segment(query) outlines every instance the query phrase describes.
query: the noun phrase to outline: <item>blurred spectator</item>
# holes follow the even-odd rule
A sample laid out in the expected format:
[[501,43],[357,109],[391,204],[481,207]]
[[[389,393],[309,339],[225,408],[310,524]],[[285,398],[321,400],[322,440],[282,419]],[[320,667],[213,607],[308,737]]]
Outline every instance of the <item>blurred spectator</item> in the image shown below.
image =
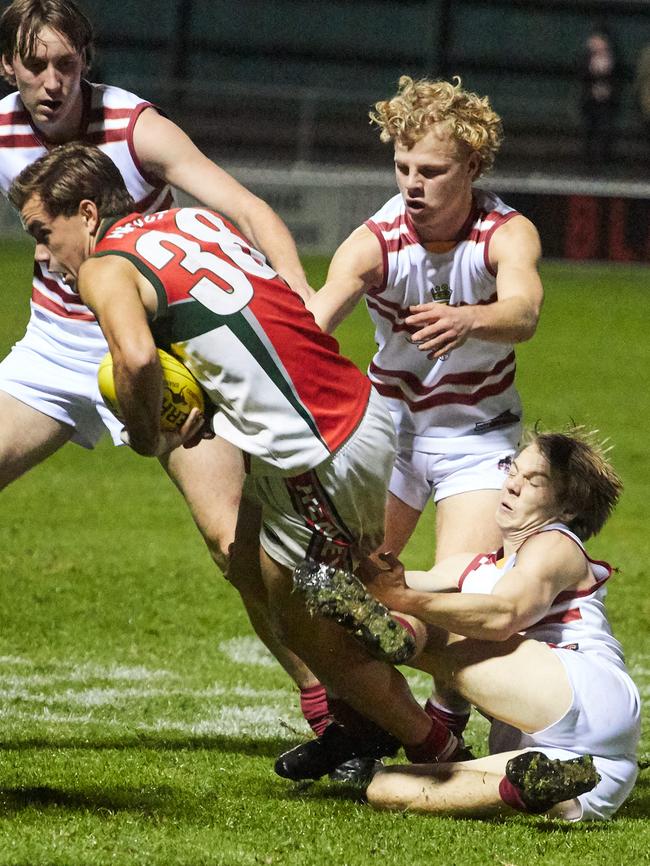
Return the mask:
[[588,166],[605,167],[612,160],[616,117],[619,105],[620,70],[612,37],[603,25],[592,30],[585,43],[580,72],[582,83],[581,107],[584,126],[585,143],[584,154]]

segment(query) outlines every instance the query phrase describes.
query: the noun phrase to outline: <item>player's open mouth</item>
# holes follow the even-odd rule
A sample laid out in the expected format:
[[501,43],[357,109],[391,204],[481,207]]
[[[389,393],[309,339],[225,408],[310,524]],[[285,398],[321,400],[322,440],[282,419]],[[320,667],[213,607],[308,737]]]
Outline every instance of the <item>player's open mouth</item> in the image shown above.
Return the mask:
[[52,113],[54,113],[60,108],[62,104],[62,100],[44,100],[40,103],[41,107],[46,109]]
[[411,199],[406,199],[406,205],[409,210],[418,211],[422,210],[425,206],[425,202],[419,199],[415,200]]

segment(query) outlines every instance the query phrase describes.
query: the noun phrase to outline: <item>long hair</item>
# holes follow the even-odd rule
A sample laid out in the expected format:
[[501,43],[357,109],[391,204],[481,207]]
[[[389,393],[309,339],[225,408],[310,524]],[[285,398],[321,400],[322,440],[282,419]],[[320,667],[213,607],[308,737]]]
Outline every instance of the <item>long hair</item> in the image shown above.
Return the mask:
[[566,524],[584,541],[600,531],[615,507],[623,490],[622,481],[607,458],[608,448],[596,438],[597,431],[588,431],[580,426],[572,428],[565,433],[543,433],[535,431],[528,434],[525,443],[535,445],[550,464],[551,482],[559,504],[568,512],[576,515]]
[[[63,35],[75,51],[81,55],[84,61],[84,72],[91,65],[94,54],[94,37],[92,25],[86,15],[73,0],[14,0],[4,11],[0,17],[0,55],[9,63],[16,54],[22,59],[35,56],[40,31],[46,26]],[[14,83],[9,76],[3,75],[6,79]]]

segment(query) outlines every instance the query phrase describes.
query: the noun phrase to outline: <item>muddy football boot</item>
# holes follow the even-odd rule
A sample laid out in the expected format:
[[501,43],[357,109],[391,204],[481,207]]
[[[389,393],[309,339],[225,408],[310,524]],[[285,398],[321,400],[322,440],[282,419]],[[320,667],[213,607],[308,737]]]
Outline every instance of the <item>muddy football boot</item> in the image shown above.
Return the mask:
[[395,664],[404,664],[414,655],[416,647],[413,635],[393,618],[386,607],[370,594],[362,582],[352,572],[307,559],[296,568],[293,575],[294,589],[303,593],[309,612],[335,620],[362,643],[373,657]]
[[505,773],[507,778],[519,791],[522,800],[531,813],[544,813],[557,803],[572,799],[591,790],[597,785],[601,778],[594,766],[592,756],[586,755],[568,760],[550,759],[543,753],[536,751],[529,751],[510,759],[507,764]]

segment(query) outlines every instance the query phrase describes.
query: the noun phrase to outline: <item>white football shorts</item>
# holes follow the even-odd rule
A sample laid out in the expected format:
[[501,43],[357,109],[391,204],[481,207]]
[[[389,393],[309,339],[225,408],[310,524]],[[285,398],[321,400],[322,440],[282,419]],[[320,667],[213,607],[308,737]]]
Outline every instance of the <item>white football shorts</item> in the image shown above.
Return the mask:
[[496,720],[491,724],[490,739],[490,752],[495,753],[520,749],[533,749],[541,751],[551,758],[569,759],[584,754],[592,755],[601,780],[593,790],[577,798],[582,814],[575,820],[601,820],[610,818],[619,808],[632,790],[638,773],[636,754],[640,735],[640,695],[634,683],[626,671],[607,659],[594,654],[557,648],[557,653],[566,670],[573,692],[573,701],[565,716],[554,724],[538,732],[527,734]]
[[261,502],[263,510],[260,542],[269,556],[286,567],[294,568],[308,556],[326,562],[349,567],[376,549],[383,540],[387,487],[394,460],[395,434],[390,414],[381,397],[372,389],[365,415],[355,431],[333,456],[310,471],[299,476],[248,476],[246,484]]
[[508,459],[514,455],[514,449],[505,449],[479,454],[435,454],[399,448],[389,486],[390,492],[415,510],[422,511],[431,498],[436,502],[454,495],[481,490],[498,490],[502,487],[509,468]]
[[120,434],[123,426],[104,405],[97,384],[97,372],[100,360],[108,349],[96,323],[81,323],[63,322],[59,325],[52,325],[49,319],[34,308],[24,336],[0,364],[0,389],[34,409],[75,429],[70,440],[91,450],[107,429],[116,445],[121,445]]

